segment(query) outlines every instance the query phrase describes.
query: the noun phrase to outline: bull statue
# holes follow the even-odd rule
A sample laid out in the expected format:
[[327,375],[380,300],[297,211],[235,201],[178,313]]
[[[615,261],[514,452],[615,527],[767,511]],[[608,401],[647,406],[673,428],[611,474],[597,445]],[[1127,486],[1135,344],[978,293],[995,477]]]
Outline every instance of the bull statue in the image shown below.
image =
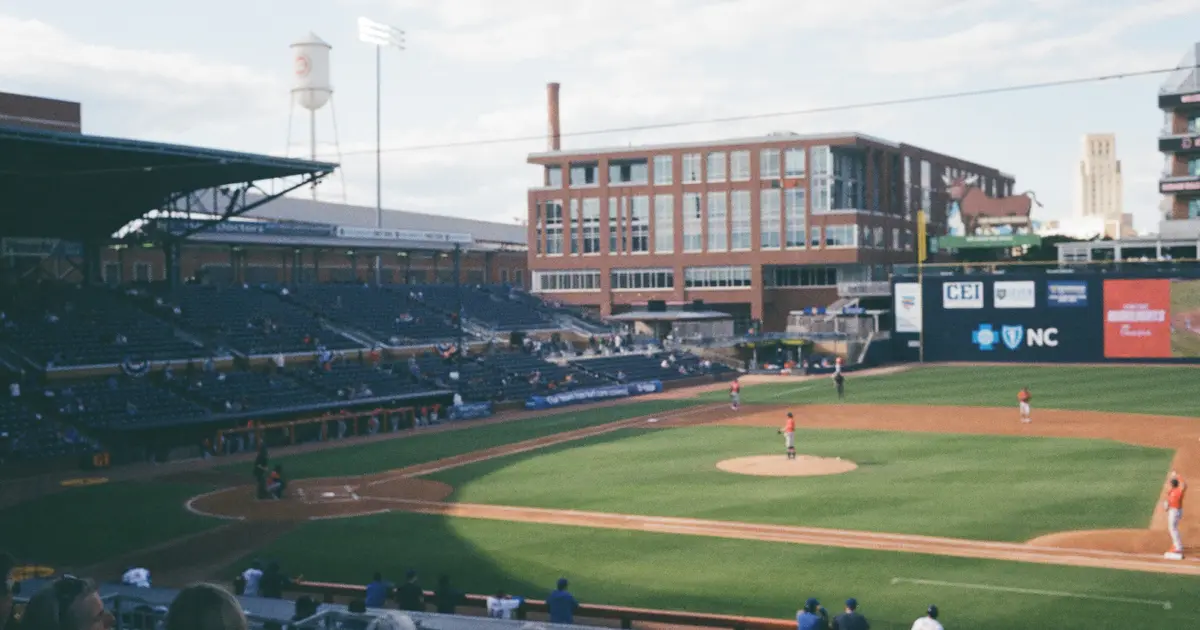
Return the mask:
[[[1023,224],[1028,227],[1032,227],[1031,216],[1032,204],[1043,207],[1031,190],[1017,195],[1004,197],[989,197],[977,186],[978,176],[952,178],[943,174],[943,181],[950,199],[957,202],[966,235],[977,234],[982,224],[995,225],[1005,219],[1012,219],[1014,224]],[[984,217],[992,220],[983,222]]]

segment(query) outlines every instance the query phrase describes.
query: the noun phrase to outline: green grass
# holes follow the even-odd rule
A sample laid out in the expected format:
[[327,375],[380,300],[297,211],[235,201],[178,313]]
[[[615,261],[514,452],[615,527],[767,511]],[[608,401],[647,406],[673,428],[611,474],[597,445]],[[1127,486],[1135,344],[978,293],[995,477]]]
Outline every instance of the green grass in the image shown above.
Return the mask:
[[[1195,596],[1196,578],[1120,571],[856,550],[627,531],[603,530],[400,514],[391,514],[352,520],[309,523],[272,544],[264,555],[281,561],[287,571],[338,582],[365,583],[376,569],[394,578],[410,567],[420,571],[424,585],[431,587],[440,574],[450,575],[460,589],[481,594],[504,588],[514,594],[542,599],[559,576],[570,577],[575,595],[587,603],[789,618],[806,597],[816,596],[833,612],[846,597],[857,596],[874,629],[907,629],[929,603],[939,604],[946,627],[997,630],[1029,627],[1174,629],[1200,626],[1200,605]],[[895,577],[1172,602],[1171,611],[1155,605],[891,582]]]
[[[1040,366],[1025,365],[988,367],[923,367],[887,375],[861,376],[846,374],[847,403],[1015,407],[1017,391],[1027,385],[1032,389],[1035,409],[1069,409],[1200,417],[1200,408],[1193,394],[1200,372],[1193,368]],[[833,383],[828,378],[804,383],[796,382],[747,386],[742,391],[742,401],[748,403],[831,403],[836,401]],[[718,401],[728,400],[727,392],[719,391],[697,396],[701,400]]]
[[[420,434],[397,440],[388,440],[355,446],[328,449],[297,455],[281,456],[275,463],[282,463],[288,476],[294,479],[318,477],[350,476],[376,473],[573,430],[605,424],[641,415],[678,409],[698,404],[693,400],[653,400],[617,406],[577,410],[524,420],[466,428],[461,430]],[[237,464],[221,468],[231,472],[248,471],[249,464]]]
[[221,521],[193,515],[183,508],[186,499],[211,489],[203,486],[178,484],[119,482],[83,488],[70,489],[44,496],[8,509],[0,510],[0,547],[12,553],[23,561],[58,567],[81,567],[220,525]]
[[1099,440],[806,429],[798,433],[798,450],[807,454],[844,457],[861,464],[858,470],[835,476],[776,478],[730,474],[714,468],[720,460],[749,455],[781,454],[782,439],[770,428],[711,426],[652,431],[629,429],[587,440],[442,471],[431,477],[457,487],[452,499],[464,502],[743,521],[1022,542],[1042,534],[1069,530],[1146,527],[1174,452]]

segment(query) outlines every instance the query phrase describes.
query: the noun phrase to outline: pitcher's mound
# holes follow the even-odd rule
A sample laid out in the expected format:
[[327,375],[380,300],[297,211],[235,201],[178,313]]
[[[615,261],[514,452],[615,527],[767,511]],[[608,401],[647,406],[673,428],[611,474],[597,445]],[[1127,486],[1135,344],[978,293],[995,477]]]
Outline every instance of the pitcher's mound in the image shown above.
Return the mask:
[[840,474],[852,471],[858,467],[856,463],[845,459],[798,455],[796,459],[790,461],[783,455],[767,455],[737,458],[721,461],[716,465],[720,470],[739,474],[763,476],[816,476]]

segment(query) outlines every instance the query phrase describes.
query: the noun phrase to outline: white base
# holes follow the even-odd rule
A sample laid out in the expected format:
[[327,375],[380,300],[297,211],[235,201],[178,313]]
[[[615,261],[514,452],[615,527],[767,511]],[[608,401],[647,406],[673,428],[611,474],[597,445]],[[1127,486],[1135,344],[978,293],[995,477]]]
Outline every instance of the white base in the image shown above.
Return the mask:
[[1168,559],[1177,560],[1183,560],[1184,558],[1182,553],[1175,552],[1171,551],[1173,552],[1168,552],[1164,553],[1164,558]]

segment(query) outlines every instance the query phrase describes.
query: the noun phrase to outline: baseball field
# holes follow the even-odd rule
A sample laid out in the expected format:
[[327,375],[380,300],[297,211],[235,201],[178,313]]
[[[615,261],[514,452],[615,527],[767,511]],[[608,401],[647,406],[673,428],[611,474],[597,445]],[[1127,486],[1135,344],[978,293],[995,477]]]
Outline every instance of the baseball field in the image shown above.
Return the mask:
[[[816,596],[832,610],[854,595],[875,628],[907,628],[929,603],[939,604],[946,627],[996,629],[1026,626],[1110,628],[1176,628],[1200,626],[1200,562],[1163,560],[1168,543],[1159,500],[1169,470],[1200,479],[1200,398],[1194,394],[1197,369],[1130,367],[920,367],[876,375],[849,375],[845,403],[837,402],[829,379],[788,379],[744,387],[741,410],[731,411],[724,390],[672,392],[657,398],[472,425],[337,448],[274,456],[294,480],[286,502],[255,502],[247,486],[249,463],[166,466],[150,478],[122,479],[115,470],[108,483],[58,492],[0,512],[0,540],[13,541],[19,554],[46,564],[103,573],[133,562],[154,570],[158,583],[227,578],[251,557],[277,558],[288,572],[318,580],[364,583],[376,569],[394,577],[414,567],[430,582],[445,572],[464,590],[543,596],[560,574],[572,578],[573,592],[584,602],[787,618],[806,597]],[[796,414],[798,461],[785,461],[779,429],[788,410]],[[1033,390],[1033,424],[1018,423],[1014,395],[1024,385]],[[1200,537],[1200,524],[1185,517],[1184,542]]]

